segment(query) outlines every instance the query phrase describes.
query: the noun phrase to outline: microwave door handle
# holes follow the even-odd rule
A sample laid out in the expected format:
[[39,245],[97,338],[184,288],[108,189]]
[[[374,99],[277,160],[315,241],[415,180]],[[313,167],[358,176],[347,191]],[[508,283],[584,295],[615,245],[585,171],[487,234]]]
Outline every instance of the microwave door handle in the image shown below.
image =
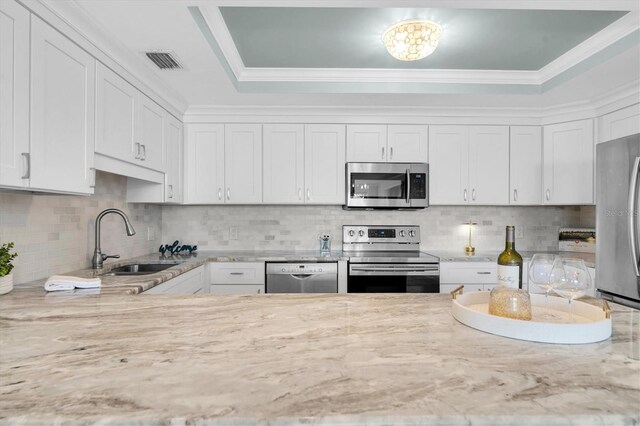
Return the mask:
[[640,270],[639,266],[637,240],[638,242],[637,213],[637,195],[638,177],[640,165],[640,157],[636,157],[632,171],[631,181],[630,181],[628,213],[629,213],[629,234],[631,250],[632,262],[634,267],[634,271],[637,277],[640,277]]
[[409,206],[411,204],[410,197],[410,169],[407,169],[406,172],[406,202]]

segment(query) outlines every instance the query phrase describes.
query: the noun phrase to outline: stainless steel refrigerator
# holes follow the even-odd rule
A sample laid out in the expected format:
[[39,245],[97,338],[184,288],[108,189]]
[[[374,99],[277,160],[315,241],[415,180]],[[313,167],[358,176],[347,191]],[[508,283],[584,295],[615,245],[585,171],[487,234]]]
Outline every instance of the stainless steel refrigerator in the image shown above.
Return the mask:
[[603,298],[625,305],[640,309],[640,266],[639,262],[640,246],[639,220],[640,178],[640,134],[637,134],[596,145],[596,287]]

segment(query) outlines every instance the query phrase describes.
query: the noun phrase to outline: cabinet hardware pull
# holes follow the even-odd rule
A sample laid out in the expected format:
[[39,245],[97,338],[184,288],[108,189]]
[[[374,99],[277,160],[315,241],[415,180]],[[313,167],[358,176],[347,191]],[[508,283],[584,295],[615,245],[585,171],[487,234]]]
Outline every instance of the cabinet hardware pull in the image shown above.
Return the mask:
[[244,275],[244,273],[242,272],[230,272],[230,275],[234,275],[238,276],[240,275]]
[[514,201],[517,201],[517,189],[514,189]]
[[393,147],[391,147],[390,150],[390,159],[393,159]]
[[141,144],[139,143],[135,143],[135,147],[136,151],[135,155],[135,159],[140,159],[141,157],[140,152],[140,148]]
[[384,161],[385,157],[385,147],[382,147],[382,155],[381,157]]
[[169,199],[172,199],[173,197],[173,185],[168,185],[169,187]]
[[141,144],[142,152],[141,160],[144,161],[146,160],[146,146],[145,144]]
[[549,201],[550,199],[550,191],[548,188],[546,191],[546,200]]
[[300,187],[298,190],[298,196],[299,200],[302,200],[302,190]]
[[30,153],[22,153],[23,163],[23,168],[24,172],[22,176],[22,179],[30,179],[30,169],[31,171],[30,164]]
[[307,200],[311,200],[311,197],[310,190],[311,189],[307,188]]
[[92,168],[88,169],[92,172],[92,184],[89,185],[90,188],[95,188],[96,184],[96,169],[92,167]]
[[467,201],[467,189],[465,189],[463,193],[463,197],[465,202]]
[[474,189],[472,189],[472,200],[475,201],[476,199],[476,190]]
[[477,274],[486,275],[488,275],[492,273],[490,272],[477,272]]
[[227,188],[227,200],[230,200],[230,188]]
[[221,200],[222,198],[222,192],[221,188],[218,188],[218,199]]

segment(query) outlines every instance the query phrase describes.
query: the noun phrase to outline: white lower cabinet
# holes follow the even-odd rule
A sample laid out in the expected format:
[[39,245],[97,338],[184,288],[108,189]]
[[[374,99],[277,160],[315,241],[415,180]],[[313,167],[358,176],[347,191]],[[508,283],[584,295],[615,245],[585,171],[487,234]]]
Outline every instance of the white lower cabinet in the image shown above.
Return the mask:
[[203,265],[158,285],[142,293],[146,295],[159,294],[176,294],[189,295],[202,293],[206,293],[208,289],[208,283],[206,279],[206,266]]
[[469,262],[440,262],[440,293],[449,293],[461,285],[464,285],[464,291],[468,292],[479,291],[491,291],[497,284],[497,262],[479,262],[471,261]]
[[265,262],[214,262],[209,264],[209,271],[210,293],[217,294],[262,294],[265,290]]

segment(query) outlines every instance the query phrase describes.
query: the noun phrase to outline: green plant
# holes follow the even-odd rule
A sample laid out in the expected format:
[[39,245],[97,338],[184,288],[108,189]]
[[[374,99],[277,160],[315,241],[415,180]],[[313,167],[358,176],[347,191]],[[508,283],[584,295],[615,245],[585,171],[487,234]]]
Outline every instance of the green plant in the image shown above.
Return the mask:
[[17,257],[16,253],[11,254],[10,252],[14,246],[14,242],[10,242],[0,246],[0,278],[10,274],[14,266],[13,267],[12,261]]

